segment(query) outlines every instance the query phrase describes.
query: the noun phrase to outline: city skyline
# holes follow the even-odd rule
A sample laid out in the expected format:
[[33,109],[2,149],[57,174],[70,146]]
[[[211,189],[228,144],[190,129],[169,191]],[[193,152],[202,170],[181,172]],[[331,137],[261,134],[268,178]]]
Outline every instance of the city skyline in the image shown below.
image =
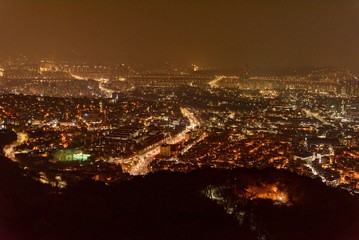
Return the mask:
[[[275,239],[351,239],[358,235],[359,153],[359,81],[349,70],[334,68],[320,68],[290,75],[256,75],[243,69],[235,75],[217,75],[219,71],[195,66],[180,68],[169,65],[159,71],[135,71],[130,66],[56,63],[47,61],[27,65],[25,57],[0,69],[0,146],[3,150],[0,175],[3,192],[6,198],[0,206],[1,212],[11,209],[18,209],[0,216],[0,221],[14,224],[14,228],[6,228],[5,233],[13,235],[15,239],[35,239],[46,236],[68,239],[86,237],[93,240],[93,233],[103,239],[119,238],[138,239],[142,235],[146,239],[175,239],[174,234],[183,233],[178,239],[211,239],[212,232],[223,238],[262,239],[269,237]],[[15,201],[11,194],[15,191],[18,200],[25,199],[26,203]],[[30,224],[22,225],[23,219],[36,219]],[[78,219],[69,224],[66,219]],[[334,223],[336,228],[326,228]],[[77,209],[67,213],[68,208]],[[24,209],[35,209],[29,212]]]

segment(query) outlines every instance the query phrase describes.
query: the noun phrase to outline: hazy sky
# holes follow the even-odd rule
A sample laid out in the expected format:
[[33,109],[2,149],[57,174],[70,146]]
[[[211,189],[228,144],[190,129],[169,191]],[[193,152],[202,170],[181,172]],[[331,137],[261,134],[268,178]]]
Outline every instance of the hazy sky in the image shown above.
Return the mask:
[[20,52],[36,58],[45,57],[57,59],[67,58],[100,62],[104,61],[132,63],[145,63],[163,61],[176,61],[182,63],[192,63],[233,67],[248,64],[252,66],[273,67],[291,66],[328,65],[342,66],[357,70],[359,69],[359,1],[341,0],[335,1],[305,0],[250,0],[246,1],[214,0],[181,0],[175,1],[165,0],[14,0],[0,0],[0,59]]

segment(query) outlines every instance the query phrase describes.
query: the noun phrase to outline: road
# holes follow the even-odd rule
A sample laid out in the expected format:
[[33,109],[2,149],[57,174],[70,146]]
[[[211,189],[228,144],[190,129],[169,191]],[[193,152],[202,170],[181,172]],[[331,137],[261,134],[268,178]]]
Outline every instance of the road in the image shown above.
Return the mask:
[[106,97],[112,97],[112,95],[114,91],[109,88],[107,88],[104,86],[108,83],[109,79],[106,79],[103,78],[99,79],[94,79],[94,80],[99,82],[99,89],[104,93]]
[[17,136],[17,140],[14,142],[10,144],[5,146],[3,150],[5,156],[10,159],[14,161],[17,161],[15,155],[20,152],[14,152],[16,151],[15,150],[16,146],[20,145],[24,143],[28,140],[28,136],[27,133],[23,132],[16,132]]
[[322,123],[326,125],[329,125],[335,127],[335,125],[327,121],[317,113],[314,113],[307,109],[303,109],[302,112],[303,110],[306,114],[308,116],[312,117],[316,119]]
[[224,76],[219,76],[217,77],[213,80],[208,83],[211,87],[216,88],[220,87],[219,86],[218,83],[226,77]]
[[195,141],[190,144],[184,148],[182,149],[181,154],[184,154],[185,153],[189,150],[195,145],[206,138],[209,135],[205,132],[203,132],[199,138]]
[[120,164],[123,166],[131,165],[129,168],[123,167],[123,170],[126,171],[132,175],[144,175],[148,173],[148,166],[155,156],[160,153],[160,146],[165,143],[168,144],[174,144],[179,143],[185,140],[185,133],[195,128],[201,124],[191,111],[187,108],[181,108],[181,111],[184,117],[188,118],[190,123],[182,132],[173,137],[168,137],[148,147],[146,151],[140,154],[137,154],[131,157],[126,159],[120,158],[110,158],[109,162]]
[[[92,80],[99,82],[99,88],[106,97],[112,97],[112,94],[114,91],[104,86],[108,83],[109,79],[105,78],[96,78]],[[74,79],[81,80],[88,80],[88,78],[84,78],[80,76],[72,74],[71,75]]]

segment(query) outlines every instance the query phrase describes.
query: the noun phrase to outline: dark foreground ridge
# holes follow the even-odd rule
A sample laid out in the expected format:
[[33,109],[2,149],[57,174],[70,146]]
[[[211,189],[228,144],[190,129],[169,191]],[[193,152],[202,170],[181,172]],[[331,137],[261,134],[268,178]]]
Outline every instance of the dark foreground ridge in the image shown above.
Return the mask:
[[[207,169],[195,171],[188,174],[165,172],[156,173],[143,177],[136,177],[130,181],[120,183],[109,187],[95,182],[83,182],[63,192],[57,191],[23,176],[18,166],[6,158],[0,157],[0,239],[260,239],[355,239],[359,234],[359,200],[346,192],[330,188],[316,180],[298,176],[288,172],[271,169],[260,170],[250,169],[241,169],[226,171]],[[281,190],[286,191],[292,206],[277,205],[267,200],[253,199],[239,200],[237,192],[250,186],[277,184]],[[205,196],[204,191],[209,186],[226,186],[227,191],[222,193],[227,204],[237,203],[237,207],[232,214],[227,214],[222,205]],[[241,224],[236,217],[236,211],[245,212]]]

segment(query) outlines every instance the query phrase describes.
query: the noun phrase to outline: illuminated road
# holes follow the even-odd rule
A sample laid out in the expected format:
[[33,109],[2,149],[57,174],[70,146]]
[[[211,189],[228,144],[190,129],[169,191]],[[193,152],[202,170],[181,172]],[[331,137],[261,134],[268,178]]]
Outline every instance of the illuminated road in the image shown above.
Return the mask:
[[146,148],[144,152],[137,154],[131,157],[126,159],[120,158],[112,158],[108,161],[110,162],[122,165],[124,171],[128,172],[132,175],[144,175],[148,173],[148,164],[152,161],[154,157],[160,153],[160,146],[165,143],[170,144],[175,144],[181,142],[185,140],[185,133],[195,128],[201,124],[198,120],[190,110],[186,108],[181,108],[181,111],[184,117],[188,118],[190,123],[182,132],[173,137],[168,137]]
[[[114,91],[104,86],[108,83],[109,79],[105,78],[96,78],[92,80],[99,82],[99,88],[106,97],[112,97],[112,94]],[[88,78],[84,78],[80,76],[72,74],[71,75],[74,79],[81,80],[88,80]]]
[[325,183],[326,181],[325,177],[319,174],[312,165],[311,163],[308,163],[304,165],[311,169],[313,175],[318,176],[323,180],[321,181]]
[[87,79],[77,75],[70,73],[73,78],[77,80],[87,80]]
[[211,87],[216,88],[220,87],[218,85],[219,82],[225,78],[225,76],[218,76],[217,78],[208,83]]
[[112,94],[114,91],[110,89],[105,87],[106,84],[108,83],[109,79],[102,78],[100,79],[94,79],[94,80],[99,82],[99,89],[106,95],[104,96],[111,97],[112,97]]
[[20,145],[24,143],[28,140],[28,136],[26,133],[20,132],[16,132],[17,136],[17,140],[14,142],[10,144],[5,146],[3,150],[5,156],[10,159],[14,161],[17,161],[15,157],[15,155],[19,152],[15,152],[15,149],[17,145]]
[[203,132],[201,136],[198,139],[187,146],[181,151],[181,154],[183,154],[187,152],[189,150],[195,145],[206,138],[209,135],[205,132]]
[[329,125],[335,127],[335,125],[327,121],[317,113],[314,113],[307,109],[303,109],[303,110],[307,115],[308,116],[312,117],[316,119],[322,123],[326,125]]
[[14,148],[18,145],[14,143],[13,144],[7,145],[5,146],[3,150],[5,157],[6,157],[14,161],[16,161],[15,157]]

